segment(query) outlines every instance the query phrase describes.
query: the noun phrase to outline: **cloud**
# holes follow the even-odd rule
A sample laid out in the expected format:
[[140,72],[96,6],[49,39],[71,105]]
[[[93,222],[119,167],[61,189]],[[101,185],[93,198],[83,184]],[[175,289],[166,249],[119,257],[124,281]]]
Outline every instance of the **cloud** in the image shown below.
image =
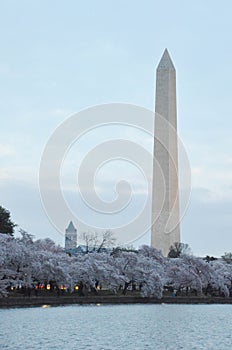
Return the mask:
[[0,157],[12,156],[16,154],[15,150],[11,145],[7,144],[0,144]]
[[221,196],[207,188],[193,188],[188,210],[181,224],[181,241],[189,244],[195,254],[204,256],[205,255],[211,255],[220,256],[229,249],[232,249],[232,237],[231,233],[232,227],[231,213],[232,201],[232,195],[229,197],[225,196]]
[[75,111],[65,109],[61,108],[57,107],[59,108],[54,108],[50,113],[52,116],[60,118],[60,117],[67,118],[75,113]]
[[6,184],[13,181],[15,184],[24,183],[28,183],[33,184],[37,183],[38,172],[38,168],[31,166],[33,165],[24,165],[12,164],[14,165],[1,166],[0,169],[0,179],[4,181],[5,185]]
[[7,179],[9,180],[5,182],[0,184],[1,200],[0,204],[6,208],[10,211],[12,219],[18,226],[16,229],[16,233],[19,228],[21,228],[34,235],[38,238],[44,238],[48,237],[56,241],[57,243],[62,244],[64,240],[61,234],[57,232],[48,219],[43,209],[38,188],[27,182],[18,181],[18,182]]

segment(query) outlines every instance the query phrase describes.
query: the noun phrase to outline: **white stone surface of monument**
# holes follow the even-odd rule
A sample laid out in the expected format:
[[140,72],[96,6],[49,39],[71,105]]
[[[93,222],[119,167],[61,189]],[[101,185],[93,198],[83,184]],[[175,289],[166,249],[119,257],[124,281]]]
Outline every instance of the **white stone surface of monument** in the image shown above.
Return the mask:
[[155,111],[154,155],[153,172],[153,186],[152,209],[152,221],[151,246],[161,250],[164,255],[167,256],[171,245],[176,242],[180,242],[179,207],[178,161],[177,121],[176,100],[176,71],[167,49],[165,50],[156,71],[156,88]]

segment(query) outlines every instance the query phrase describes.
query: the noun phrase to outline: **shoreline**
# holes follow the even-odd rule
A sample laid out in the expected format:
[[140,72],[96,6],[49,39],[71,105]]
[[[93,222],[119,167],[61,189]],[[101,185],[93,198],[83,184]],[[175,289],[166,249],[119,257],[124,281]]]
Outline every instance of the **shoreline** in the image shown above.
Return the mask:
[[218,297],[192,297],[194,296],[186,297],[182,296],[172,297],[167,296],[160,299],[154,298],[147,298],[132,296],[113,296],[108,296],[64,296],[56,297],[52,296],[48,297],[16,297],[10,297],[0,298],[0,308],[42,307],[44,305],[54,306],[77,305],[100,304],[232,304],[232,298]]

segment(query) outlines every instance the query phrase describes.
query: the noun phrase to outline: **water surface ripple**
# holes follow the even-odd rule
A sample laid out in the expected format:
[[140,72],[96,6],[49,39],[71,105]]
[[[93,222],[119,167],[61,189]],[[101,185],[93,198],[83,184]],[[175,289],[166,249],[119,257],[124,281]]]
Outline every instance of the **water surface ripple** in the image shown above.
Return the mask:
[[0,328],[0,350],[43,349],[56,350],[60,349],[97,350],[135,349],[142,350],[154,349],[163,350],[185,349],[190,350],[198,349],[217,350],[222,350],[230,348],[232,343],[232,305],[170,305],[166,304],[156,305],[149,305],[136,304],[132,305],[100,305],[53,307],[44,307],[13,309],[4,309],[0,310],[1,323]]

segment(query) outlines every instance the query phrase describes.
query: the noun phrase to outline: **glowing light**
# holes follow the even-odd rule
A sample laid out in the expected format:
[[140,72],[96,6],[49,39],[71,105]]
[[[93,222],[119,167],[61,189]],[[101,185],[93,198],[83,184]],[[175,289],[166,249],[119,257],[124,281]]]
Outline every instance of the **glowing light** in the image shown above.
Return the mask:
[[51,288],[50,284],[47,284],[46,289],[48,290],[52,289]]

